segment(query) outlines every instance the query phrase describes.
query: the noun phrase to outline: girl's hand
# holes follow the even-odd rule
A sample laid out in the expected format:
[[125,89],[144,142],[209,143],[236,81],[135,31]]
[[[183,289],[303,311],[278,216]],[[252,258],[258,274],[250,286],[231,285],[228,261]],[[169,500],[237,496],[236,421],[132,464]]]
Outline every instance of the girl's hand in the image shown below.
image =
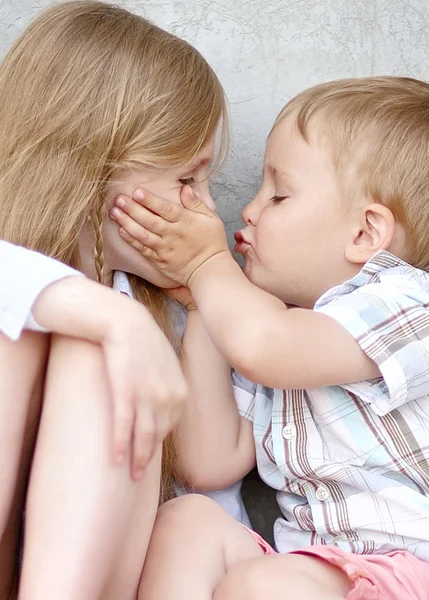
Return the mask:
[[115,199],[116,207],[110,212],[111,216],[120,226],[119,232],[126,241],[155,265],[158,270],[184,286],[188,286],[189,280],[198,268],[216,255],[225,254],[230,255],[223,223],[216,213],[210,210],[194,193],[190,186],[184,186],[181,192],[181,205],[161,199],[149,192],[137,189],[131,198],[121,195]]
[[142,306],[128,307],[128,314],[119,313],[109,326],[102,341],[112,393],[114,417],[114,449],[116,461],[121,464],[131,449],[132,474],[135,479],[140,479],[146,466],[161,443],[178,422],[183,409],[187,393],[187,385],[177,357],[171,345],[153,319]]
[[113,413],[113,458],[117,464],[123,463],[126,457],[130,458],[133,477],[137,479],[141,477],[145,468],[158,446],[179,420],[187,393],[187,385],[176,354],[169,342],[145,307],[130,298],[82,277],[69,277],[50,285],[39,295],[33,307],[33,314],[38,323],[50,331],[63,335],[85,339],[101,345],[106,361],[106,373],[110,384]]

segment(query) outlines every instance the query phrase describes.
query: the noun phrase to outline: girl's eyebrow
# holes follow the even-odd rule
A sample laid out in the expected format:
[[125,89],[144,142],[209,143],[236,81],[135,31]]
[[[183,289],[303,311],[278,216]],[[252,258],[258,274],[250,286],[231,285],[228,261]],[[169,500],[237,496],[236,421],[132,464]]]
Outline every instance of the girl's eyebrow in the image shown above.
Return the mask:
[[212,157],[203,157],[198,159],[193,163],[191,163],[190,169],[194,169],[196,168],[210,163],[212,159]]
[[212,157],[204,157],[199,159],[193,163],[186,169],[185,174],[189,174],[193,172],[196,169],[200,167],[210,163],[212,159]]

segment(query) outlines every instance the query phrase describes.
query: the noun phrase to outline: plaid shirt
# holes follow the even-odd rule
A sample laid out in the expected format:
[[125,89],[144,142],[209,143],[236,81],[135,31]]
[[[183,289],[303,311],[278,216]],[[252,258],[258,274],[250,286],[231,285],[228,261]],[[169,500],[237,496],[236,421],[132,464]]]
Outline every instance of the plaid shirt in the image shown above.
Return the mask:
[[355,278],[323,294],[314,309],[329,315],[344,326],[379,367],[382,378],[345,385],[304,390],[294,389],[286,390],[270,389],[254,384],[234,374],[235,393],[240,413],[253,421],[259,472],[264,481],[278,491],[278,500],[283,516],[276,521],[274,532],[277,548],[281,553],[316,544],[332,544],[356,554],[384,553],[397,549],[404,549],[429,562],[429,274],[414,268],[386,252],[380,252],[370,260]]

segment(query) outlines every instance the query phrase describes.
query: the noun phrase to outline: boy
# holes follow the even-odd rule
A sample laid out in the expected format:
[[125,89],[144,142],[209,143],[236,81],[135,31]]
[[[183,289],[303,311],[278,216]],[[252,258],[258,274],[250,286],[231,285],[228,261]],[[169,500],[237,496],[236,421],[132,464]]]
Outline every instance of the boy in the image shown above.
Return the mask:
[[201,341],[204,327],[229,364],[257,386],[236,375],[235,395],[241,415],[253,423],[253,432],[231,403],[219,398],[218,406],[205,405],[218,436],[218,444],[208,444],[197,464],[211,454],[223,456],[223,463],[213,470],[201,465],[206,487],[219,484],[220,474],[239,479],[251,468],[255,453],[260,475],[276,490],[283,515],[274,528],[278,555],[256,534],[251,535],[206,499],[190,497],[174,501],[160,512],[145,570],[144,599],[248,600],[271,597],[309,599],[359,598],[426,599],[429,579],[429,274],[429,85],[412,79],[382,77],[332,82],[305,91],[290,102],[280,114],[268,138],[261,191],[242,213],[246,227],[236,234],[236,251],[245,256],[243,273],[230,255],[221,221],[186,187],[182,194],[183,208],[138,190],[134,195],[141,205],[128,200],[119,223],[133,237],[123,236],[166,274],[189,288],[198,308]]

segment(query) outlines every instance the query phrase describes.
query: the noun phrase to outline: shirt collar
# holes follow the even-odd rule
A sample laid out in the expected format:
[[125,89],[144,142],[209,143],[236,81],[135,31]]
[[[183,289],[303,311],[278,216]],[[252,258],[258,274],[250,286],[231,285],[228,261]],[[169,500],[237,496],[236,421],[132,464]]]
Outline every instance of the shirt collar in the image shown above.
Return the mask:
[[408,263],[385,250],[380,250],[369,259],[358,273],[351,279],[341,284],[330,289],[321,296],[317,301],[314,308],[317,309],[331,301],[334,297],[350,293],[355,290],[374,281],[381,271],[398,267],[412,268]]
[[127,274],[121,271],[115,271],[113,278],[113,289],[119,292],[127,295],[133,299],[133,295],[130,283]]

